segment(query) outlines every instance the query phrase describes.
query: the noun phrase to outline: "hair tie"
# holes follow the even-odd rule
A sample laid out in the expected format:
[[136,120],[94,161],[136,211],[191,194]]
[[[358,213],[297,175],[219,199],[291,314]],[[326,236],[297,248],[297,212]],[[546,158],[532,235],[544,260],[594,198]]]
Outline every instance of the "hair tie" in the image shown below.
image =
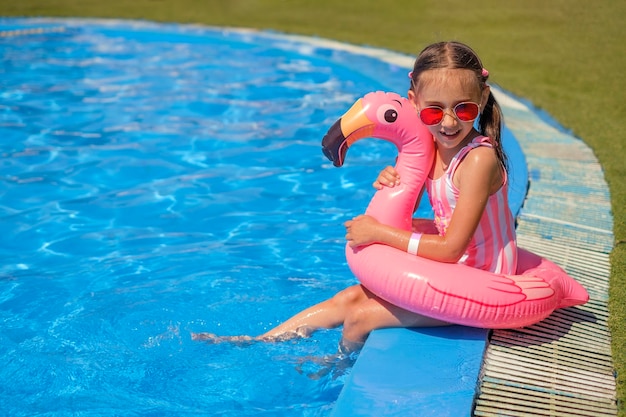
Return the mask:
[[413,77],[413,71],[412,71],[408,73],[408,76],[411,80]]
[[488,78],[489,74],[488,70],[484,68],[482,68],[482,72],[481,73],[482,77],[487,78]]

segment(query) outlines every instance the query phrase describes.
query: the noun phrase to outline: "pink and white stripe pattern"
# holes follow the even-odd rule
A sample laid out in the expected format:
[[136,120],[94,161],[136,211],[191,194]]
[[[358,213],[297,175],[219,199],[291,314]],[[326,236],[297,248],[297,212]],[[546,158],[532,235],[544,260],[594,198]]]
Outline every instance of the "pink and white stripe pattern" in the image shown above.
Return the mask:
[[[459,263],[476,268],[496,273],[509,274],[515,274],[517,265],[517,251],[514,219],[509,208],[507,195],[508,181],[505,170],[505,179],[501,188],[489,197],[487,204],[476,231]],[[454,185],[452,179],[455,172],[465,156],[473,149],[480,146],[492,146],[488,137],[479,136],[459,151],[444,174],[440,178],[434,179],[428,178],[426,184],[430,200],[434,210],[435,218],[435,224],[440,234],[444,237],[459,196],[459,191]]]

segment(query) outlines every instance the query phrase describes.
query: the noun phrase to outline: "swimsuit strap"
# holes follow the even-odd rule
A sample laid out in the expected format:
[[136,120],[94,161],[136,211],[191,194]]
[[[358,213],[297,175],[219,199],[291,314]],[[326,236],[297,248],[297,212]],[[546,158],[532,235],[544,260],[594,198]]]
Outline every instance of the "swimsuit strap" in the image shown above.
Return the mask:
[[453,158],[450,165],[446,171],[446,175],[451,179],[454,173],[466,155],[472,150],[480,146],[487,146],[493,148],[489,138],[485,136],[478,136],[460,150],[457,153]]
[[[446,176],[451,185],[452,183],[452,179],[455,172],[459,165],[468,153],[472,150],[476,148],[481,146],[485,146],[493,148],[493,145],[488,137],[484,136],[478,136],[460,150],[453,158],[448,168],[445,173],[445,178]],[[502,166],[503,174],[503,185],[508,182],[508,175],[507,171],[504,166]]]

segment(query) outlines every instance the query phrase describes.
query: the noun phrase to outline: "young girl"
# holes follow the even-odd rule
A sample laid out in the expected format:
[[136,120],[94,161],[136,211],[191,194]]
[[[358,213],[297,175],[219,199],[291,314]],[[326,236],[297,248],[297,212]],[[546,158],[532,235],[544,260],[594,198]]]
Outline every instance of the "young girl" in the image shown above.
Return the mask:
[[[507,201],[507,182],[506,161],[501,142],[501,111],[486,83],[489,74],[474,51],[464,44],[456,42],[442,42],[428,46],[418,55],[413,68],[408,98],[433,136],[436,146],[435,160],[425,186],[435,213],[435,220],[413,219],[413,232],[422,232],[417,248],[417,255],[441,262],[458,263],[497,273],[512,274],[516,272],[517,256],[514,223]],[[331,298],[308,308],[260,336],[217,336],[205,333],[191,335],[195,340],[228,341],[275,341],[307,336],[317,329],[344,326],[340,348],[343,352],[359,350],[372,330],[383,328],[441,326],[447,323],[402,309],[378,297],[362,285],[358,284],[341,291]],[[380,223],[371,216],[360,215],[345,223],[347,240],[352,247],[380,242],[406,252],[409,247],[412,231],[400,230]],[[402,181],[393,167],[386,167],[374,183],[374,188],[393,187]],[[478,131],[473,125],[478,118]],[[416,242],[411,242],[413,253]]]

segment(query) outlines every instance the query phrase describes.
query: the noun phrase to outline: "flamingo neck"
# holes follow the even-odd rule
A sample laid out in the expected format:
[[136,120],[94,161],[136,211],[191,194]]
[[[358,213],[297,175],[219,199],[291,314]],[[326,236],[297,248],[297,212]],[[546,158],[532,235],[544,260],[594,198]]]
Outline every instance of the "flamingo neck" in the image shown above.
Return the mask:
[[401,184],[394,187],[386,187],[376,192],[365,213],[372,216],[381,223],[405,230],[411,230],[412,218],[416,202],[430,169],[432,162],[432,154],[423,149],[412,149],[408,146],[404,146],[399,152],[396,168],[401,179]]

